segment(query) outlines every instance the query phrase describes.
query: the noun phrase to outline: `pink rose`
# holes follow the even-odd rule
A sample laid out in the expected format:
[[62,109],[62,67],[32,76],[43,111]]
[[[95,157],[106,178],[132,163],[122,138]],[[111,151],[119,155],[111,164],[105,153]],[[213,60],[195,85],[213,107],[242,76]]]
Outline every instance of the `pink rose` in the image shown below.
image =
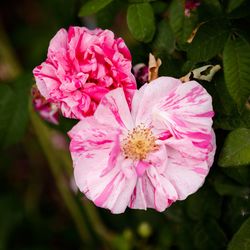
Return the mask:
[[47,101],[40,93],[35,85],[32,88],[32,100],[33,106],[35,110],[40,116],[43,119],[53,124],[58,125],[59,123],[59,110],[57,106],[53,103]]
[[112,31],[99,29],[91,30],[84,27],[70,27],[68,31],[64,29],[59,30],[50,43],[46,61],[36,67],[33,71],[39,91],[49,101],[57,104],[60,108],[64,116],[70,118],[82,119],[86,116],[92,115],[103,96],[111,90],[119,87],[123,88],[128,103],[131,103],[132,96],[136,87],[135,79],[131,71],[131,56],[129,51],[124,42],[121,38],[115,39]]
[[216,145],[214,133],[212,127],[212,118],[214,114],[210,96],[202,86],[193,80],[184,84],[180,80],[168,77],[160,77],[136,91],[132,101],[132,107],[130,112],[123,90],[119,88],[108,93],[102,100],[93,116],[85,118],[76,125],[69,133],[71,139],[70,148],[74,166],[74,174],[77,186],[91,200],[98,206],[109,209],[114,213],[123,213],[127,207],[141,209],[153,208],[159,211],[163,211],[177,200],[182,200],[197,190],[203,183],[213,162]]

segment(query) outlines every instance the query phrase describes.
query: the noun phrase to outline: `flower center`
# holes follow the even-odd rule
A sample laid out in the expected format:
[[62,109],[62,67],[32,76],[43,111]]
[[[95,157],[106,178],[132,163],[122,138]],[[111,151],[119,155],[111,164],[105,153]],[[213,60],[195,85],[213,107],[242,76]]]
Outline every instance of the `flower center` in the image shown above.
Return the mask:
[[126,158],[129,158],[135,160],[140,160],[145,159],[149,152],[155,151],[158,147],[155,142],[156,142],[156,138],[153,134],[151,130],[143,125],[136,126],[133,130],[128,133],[127,137],[123,139],[122,144],[121,142],[123,152]]

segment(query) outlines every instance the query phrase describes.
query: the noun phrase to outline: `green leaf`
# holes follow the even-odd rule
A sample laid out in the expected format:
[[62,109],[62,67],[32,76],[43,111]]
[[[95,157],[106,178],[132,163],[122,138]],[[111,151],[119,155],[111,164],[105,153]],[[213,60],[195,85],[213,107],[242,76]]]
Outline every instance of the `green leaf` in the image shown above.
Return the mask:
[[185,44],[192,32],[195,28],[197,24],[197,15],[193,12],[190,17],[186,17],[184,14],[184,7],[185,5],[183,0],[173,0],[170,6],[169,15],[169,17],[170,25],[176,36],[180,44]]
[[229,0],[228,6],[227,7],[227,11],[228,13],[232,12],[232,11],[240,6],[245,0]]
[[22,137],[25,131],[27,125],[28,119],[28,102],[30,94],[30,77],[22,77],[14,81],[13,85],[0,85],[0,143],[0,147],[6,147],[10,145],[18,142]]
[[224,199],[225,203],[224,204],[224,208],[222,222],[226,229],[227,228],[230,235],[234,234],[240,227],[245,220],[248,215],[248,212],[250,208],[250,201],[249,196],[243,197],[245,198],[233,196],[230,198]]
[[96,20],[97,26],[103,29],[113,27],[115,20],[115,18],[114,18],[120,10],[120,9],[127,8],[127,3],[122,2],[118,1],[113,1],[112,4],[106,6],[95,14],[95,18]]
[[157,34],[155,39],[153,45],[154,50],[157,51],[164,53],[165,52],[170,53],[174,51],[175,47],[175,38],[172,30],[168,22],[165,21],[167,20],[164,20],[159,23],[158,28]]
[[240,117],[241,116],[236,116],[235,114],[231,115],[226,115],[216,114],[214,122],[214,128],[217,129],[219,128],[225,130],[233,130],[238,128],[245,127],[245,124]]
[[233,237],[228,246],[228,250],[249,250],[250,248],[250,218],[248,218],[242,225],[235,235]]
[[[243,2],[231,11],[228,16],[231,19],[235,19],[248,18],[250,14],[249,10],[250,6],[250,1],[245,1]],[[244,22],[241,24],[243,24],[243,28],[246,32],[248,30],[244,27],[246,27]],[[241,1],[242,0],[238,1],[241,2]]]
[[248,164],[250,164],[250,129],[240,128],[230,132],[226,139],[219,158],[218,164],[222,167],[233,167],[244,166]]
[[198,7],[199,17],[200,22],[205,22],[209,20],[211,20],[215,18],[220,18],[223,14],[223,10],[221,5],[220,0],[202,0],[202,4]]
[[226,42],[229,35],[229,31],[227,22],[224,20],[214,20],[205,23],[201,25],[187,51],[188,57],[191,61],[197,62],[208,61],[219,53],[221,52],[224,47],[225,42]]
[[223,168],[223,172],[229,177],[238,183],[242,185],[247,186],[249,185],[250,173],[250,169],[244,166],[243,167],[239,167],[235,168],[236,167]]
[[[196,249],[194,245],[194,241],[193,240],[194,236],[193,234],[193,230],[194,224],[193,222],[185,218],[178,224],[175,224],[175,227],[179,227],[177,232],[177,236],[175,240],[174,241],[175,246],[176,244],[176,249],[181,250],[192,250]],[[175,249],[171,247],[170,249]],[[165,248],[160,248],[163,249]]]
[[4,143],[4,141],[3,143],[6,133],[7,128],[8,130],[8,125],[12,115],[11,112],[12,109],[13,111],[13,104],[14,93],[8,85],[0,84],[0,146],[2,147]]
[[4,195],[5,196],[0,196],[0,222],[1,220],[0,227],[0,249],[7,249],[7,244],[11,237],[11,233],[13,233],[13,229],[19,225],[22,219],[22,214],[21,207],[17,200],[16,199],[12,192],[12,194]]
[[216,110],[216,115],[214,121],[214,127],[216,128],[220,128],[226,130],[233,130],[240,127],[246,127],[245,123],[240,116],[236,104],[230,95],[226,86],[223,72],[219,72],[219,73],[215,75],[211,84],[212,85],[210,85],[214,92],[212,93],[213,105],[215,112]]
[[156,0],[128,0],[130,4],[131,3],[133,4],[136,3],[142,3],[153,2]]
[[215,89],[216,97],[213,96],[213,104],[216,111],[228,116],[232,115],[235,112],[237,112],[237,107],[234,101],[231,97],[226,86],[224,76],[223,71],[221,71],[217,73],[213,79],[212,83],[214,84],[213,89]]
[[217,250],[223,249],[226,245],[227,241],[227,239],[224,233],[217,222],[213,219],[207,219],[209,220],[204,220],[199,222],[195,227],[194,232],[194,243],[197,249],[206,250],[212,250],[210,249]]
[[245,197],[245,196],[250,194],[250,189],[246,187],[241,186],[234,182],[224,175],[217,175],[214,181],[214,185],[215,189],[219,195],[223,196],[224,195],[236,196],[241,197]]
[[249,71],[250,65],[250,45],[247,40],[241,37],[239,37],[232,39],[231,37],[227,42],[223,54],[224,73],[225,77],[226,84],[229,92],[232,97],[237,104],[239,111],[242,111],[248,98],[250,94],[250,75]]
[[155,31],[155,23],[153,10],[150,4],[148,3],[140,3],[136,4],[130,4],[128,10],[127,15],[127,19],[128,27],[131,33],[136,40],[143,42],[150,42],[152,39],[154,35]]
[[85,16],[91,15],[97,12],[102,9],[113,1],[114,0],[89,0],[83,5],[82,6],[79,12],[78,16],[82,17]]
[[194,220],[199,220],[208,216],[210,217],[219,218],[219,217],[221,213],[221,198],[215,193],[211,187],[207,188],[203,188],[201,189],[196,193],[190,196],[187,200],[187,212],[190,218]]

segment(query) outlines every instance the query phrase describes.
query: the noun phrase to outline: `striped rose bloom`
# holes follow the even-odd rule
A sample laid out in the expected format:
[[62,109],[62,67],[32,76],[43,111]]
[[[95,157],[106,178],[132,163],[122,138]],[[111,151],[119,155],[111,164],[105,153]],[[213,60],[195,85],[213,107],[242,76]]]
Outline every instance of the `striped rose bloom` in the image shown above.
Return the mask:
[[204,88],[196,82],[192,81],[182,84],[180,80],[168,77],[161,77],[145,85],[136,91],[132,101],[132,109],[128,106],[123,89],[119,88],[111,91],[102,99],[93,117],[87,117],[80,121],[69,133],[71,139],[70,148],[73,161],[76,184],[83,193],[98,206],[109,209],[113,213],[123,213],[127,207],[138,209],[154,208],[158,211],[163,211],[175,201],[184,199],[201,187],[212,164],[216,147],[214,133],[212,127],[213,110],[210,96]]
[[131,72],[132,66],[130,53],[123,39],[114,37],[113,31],[98,29],[90,30],[84,27],[70,27],[68,31],[64,29],[60,29],[50,42],[48,50],[47,59],[40,65],[36,67],[33,71],[37,86],[42,95],[50,102],[55,103],[60,108],[63,115],[68,118],[82,119],[82,118],[93,114],[103,96],[113,89],[120,87],[124,89],[125,96],[129,103],[136,88],[136,80]]

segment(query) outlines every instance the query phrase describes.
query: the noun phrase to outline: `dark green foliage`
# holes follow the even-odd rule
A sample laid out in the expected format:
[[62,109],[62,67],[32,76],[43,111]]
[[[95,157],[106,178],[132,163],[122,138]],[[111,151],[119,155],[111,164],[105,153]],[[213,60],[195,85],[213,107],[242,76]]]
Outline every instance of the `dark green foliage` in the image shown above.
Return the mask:
[[229,92],[232,97],[237,104],[239,110],[240,112],[244,108],[250,94],[250,84],[249,86],[250,78],[249,72],[250,58],[250,43],[243,37],[239,36],[231,36],[228,40],[225,47],[223,55],[223,61],[225,77],[225,81]]
[[242,225],[239,230],[234,236],[229,244],[228,249],[231,250],[236,250],[240,249],[242,250],[246,250],[250,249],[250,240],[249,236],[250,228],[250,218],[248,218]]
[[187,53],[188,53],[188,57],[191,61],[198,62],[202,62],[207,61],[214,57],[218,54],[222,52],[225,43],[229,35],[229,31],[227,22],[225,20],[219,19],[217,20],[209,21],[201,25],[198,30],[192,42],[188,48]]
[[31,82],[30,77],[25,76],[15,80],[9,84],[1,84],[0,87],[0,147],[6,147],[10,145],[18,142],[24,135],[28,120],[28,105],[30,93]]
[[79,16],[87,16],[95,13],[99,11],[105,7],[106,6],[114,0],[90,0],[83,4],[79,12]]
[[154,35],[155,31],[155,25],[153,9],[149,3],[137,3],[133,4],[130,4],[128,8],[127,15],[127,21],[129,29],[132,34],[136,40],[143,42],[150,42],[152,39]]
[[221,152],[220,158],[218,164],[222,167],[234,167],[245,166],[249,164],[250,164],[250,130],[245,128],[239,128],[241,129],[236,129],[231,132],[228,136],[226,140],[222,151]]
[[[30,74],[8,81],[9,77],[4,78],[4,69],[10,67],[5,62],[5,55],[0,44],[0,79],[5,81],[0,82],[0,184],[0,249],[97,249],[194,250],[250,250],[250,98],[250,38],[249,34],[250,20],[250,0],[202,0],[200,6],[190,12],[190,16],[185,15],[185,0],[162,1],[158,0],[79,0],[65,2],[60,0],[32,1],[28,0],[23,3],[4,3],[1,13],[3,24],[10,39],[10,45],[14,48],[17,58],[21,62],[24,72],[29,72],[45,59],[49,41],[59,28],[66,28],[70,25],[88,26],[92,28],[96,26],[114,31],[115,35],[124,39],[132,55],[133,63],[148,63],[148,55],[150,51],[162,60],[162,65],[159,70],[161,76],[165,75],[179,78],[196,68],[210,64],[219,64],[222,68],[214,77],[211,82],[199,81],[212,96],[215,114],[214,125],[217,141],[217,150],[214,163],[203,187],[183,201],[178,201],[161,214],[151,209],[147,211],[127,210],[123,215],[113,215],[103,209],[97,210],[105,226],[112,232],[114,237],[109,242],[96,233],[93,225],[82,204],[82,196],[73,195],[82,209],[92,238],[91,242],[82,242],[65,204],[57,188],[57,184],[51,173],[46,159],[40,147],[29,119],[30,87],[33,81]],[[61,118],[59,126],[48,126],[65,134],[77,121]],[[62,165],[70,159],[62,157],[59,164],[63,171],[59,173],[63,180],[63,188],[68,189],[69,180]],[[189,40],[195,28],[198,28],[193,40]],[[55,157],[64,153],[60,150]]]

